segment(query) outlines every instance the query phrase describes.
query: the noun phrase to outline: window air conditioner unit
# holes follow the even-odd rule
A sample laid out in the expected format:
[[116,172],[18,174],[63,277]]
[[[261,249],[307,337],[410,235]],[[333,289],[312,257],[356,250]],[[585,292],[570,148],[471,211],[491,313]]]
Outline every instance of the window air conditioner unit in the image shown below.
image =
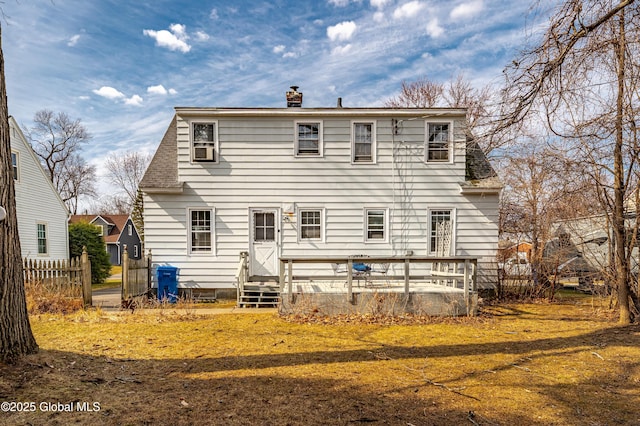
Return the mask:
[[195,146],[194,149],[194,160],[199,161],[215,161],[214,154],[214,146]]

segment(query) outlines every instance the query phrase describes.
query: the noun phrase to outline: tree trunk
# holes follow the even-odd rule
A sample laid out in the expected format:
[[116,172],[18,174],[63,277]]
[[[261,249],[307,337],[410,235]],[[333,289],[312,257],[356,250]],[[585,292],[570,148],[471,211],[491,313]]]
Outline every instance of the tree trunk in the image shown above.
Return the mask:
[[627,246],[624,212],[624,196],[625,192],[624,179],[623,138],[623,109],[625,66],[625,15],[623,9],[619,14],[619,37],[615,46],[615,52],[617,60],[617,98],[615,128],[614,165],[614,205],[613,226],[615,241],[615,251],[616,283],[620,314],[619,323],[628,324],[632,321],[629,303],[629,260],[627,254]]
[[23,269],[17,222],[15,202],[15,191],[12,170],[7,100],[4,72],[4,61],[1,46],[1,27],[0,30],[0,205],[7,210],[7,217],[0,224],[0,362],[11,362],[24,355],[36,352],[38,347],[32,333],[27,313],[23,275]]

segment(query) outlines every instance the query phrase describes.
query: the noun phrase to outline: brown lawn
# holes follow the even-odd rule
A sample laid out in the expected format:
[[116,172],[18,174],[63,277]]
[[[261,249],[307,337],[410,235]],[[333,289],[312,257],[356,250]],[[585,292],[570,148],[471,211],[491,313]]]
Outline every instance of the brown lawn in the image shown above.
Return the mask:
[[216,425],[355,425],[359,424],[426,425],[640,425],[640,326],[620,327],[615,321],[615,314],[601,307],[601,301],[589,297],[565,302],[487,306],[479,317],[441,320],[411,319],[375,322],[371,317],[334,320],[281,318],[271,313],[197,315],[194,309],[181,314],[166,311],[113,314],[97,311],[60,315],[40,315],[30,318],[41,351],[12,366],[0,365],[0,401],[7,402],[0,413],[0,425],[163,425],[211,424]]

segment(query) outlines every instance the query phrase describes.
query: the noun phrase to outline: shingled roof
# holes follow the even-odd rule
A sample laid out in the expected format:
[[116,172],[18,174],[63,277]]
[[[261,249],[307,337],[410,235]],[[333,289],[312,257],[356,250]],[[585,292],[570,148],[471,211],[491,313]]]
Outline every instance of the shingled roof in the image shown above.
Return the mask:
[[129,215],[71,215],[69,222],[72,223],[90,223],[94,220],[99,217],[106,221],[108,225],[111,225],[109,234],[103,236],[106,243],[115,243],[119,240],[121,232],[122,233],[129,218]]
[[174,116],[163,138],[160,143],[156,152],[150,163],[144,176],[139,185],[142,190],[148,192],[181,192],[184,184],[178,181],[177,160],[177,118]]

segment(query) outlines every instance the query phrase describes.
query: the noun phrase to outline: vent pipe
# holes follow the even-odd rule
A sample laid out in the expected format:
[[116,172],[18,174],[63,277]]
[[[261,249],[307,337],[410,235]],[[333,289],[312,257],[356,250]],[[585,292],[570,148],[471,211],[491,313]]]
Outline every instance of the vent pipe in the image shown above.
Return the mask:
[[343,107],[342,104],[342,99],[343,98],[339,97],[337,99],[337,108],[341,108]]

